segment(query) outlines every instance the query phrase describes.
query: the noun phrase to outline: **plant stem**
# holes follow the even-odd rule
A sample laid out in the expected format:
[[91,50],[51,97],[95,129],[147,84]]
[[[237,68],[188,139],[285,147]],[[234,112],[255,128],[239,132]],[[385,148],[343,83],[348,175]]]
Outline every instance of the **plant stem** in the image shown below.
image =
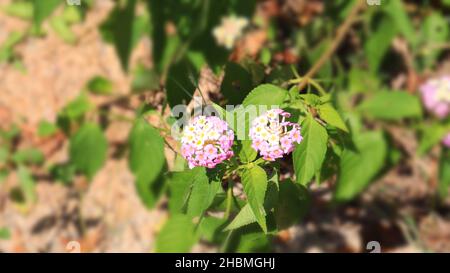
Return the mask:
[[356,20],[359,11],[365,7],[366,2],[362,0],[357,0],[357,2],[353,7],[345,21],[341,24],[337,30],[336,35],[332,43],[329,47],[323,54],[320,58],[310,69],[305,75],[304,78],[307,80],[299,82],[299,90],[301,90],[305,87],[308,82],[307,78],[308,79],[313,77],[334,53],[337,49],[343,40],[350,28]]
[[310,78],[309,80],[308,78],[308,83],[309,83],[317,89],[321,95],[326,95],[327,93],[319,83],[314,80]]
[[233,195],[232,188],[233,188],[231,179],[228,183],[227,195],[227,199],[226,210],[224,216],[225,219],[228,219],[230,215],[231,211]]

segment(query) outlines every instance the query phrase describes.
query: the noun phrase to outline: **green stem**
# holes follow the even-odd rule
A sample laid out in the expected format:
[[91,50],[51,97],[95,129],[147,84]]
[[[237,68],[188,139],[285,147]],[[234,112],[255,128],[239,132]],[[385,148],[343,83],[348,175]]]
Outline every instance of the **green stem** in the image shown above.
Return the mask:
[[232,181],[229,181],[227,192],[227,199],[226,210],[224,216],[225,219],[228,219],[231,213],[232,204],[233,198],[232,185]]
[[309,83],[317,89],[321,95],[326,95],[327,93],[320,84],[315,81],[316,80],[310,79],[309,78],[308,83]]

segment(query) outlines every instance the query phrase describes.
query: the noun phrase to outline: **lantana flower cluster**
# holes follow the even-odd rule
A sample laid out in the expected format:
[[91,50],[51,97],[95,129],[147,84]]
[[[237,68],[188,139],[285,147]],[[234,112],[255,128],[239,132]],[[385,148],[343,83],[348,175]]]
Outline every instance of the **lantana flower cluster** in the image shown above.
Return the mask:
[[252,146],[265,160],[272,161],[292,152],[296,143],[299,143],[303,140],[300,132],[300,125],[285,120],[290,117],[290,114],[280,109],[273,109],[268,111],[254,120],[250,129],[250,137],[252,140]]
[[[197,166],[201,166],[209,168],[213,168],[218,164],[230,158],[234,155],[232,148],[234,140],[234,133],[228,126],[226,122],[215,116],[197,116],[184,128],[181,139],[181,155],[188,161],[189,169]],[[286,120],[291,115],[281,109],[273,109],[268,111],[254,120],[250,129],[250,137],[252,141],[252,148],[259,152],[263,159],[271,161],[290,153],[294,150],[295,144],[301,142],[302,138],[299,125]]]
[[181,150],[182,155],[188,162],[189,168],[192,168],[196,166],[201,166],[209,168],[213,168],[218,164],[230,158],[233,154],[232,147],[234,139],[234,133],[228,126],[226,122],[217,117],[213,116],[208,117],[204,116],[197,116],[184,128],[181,140],[182,145]]
[[[425,107],[427,110],[437,116],[438,118],[443,119],[449,116],[450,112],[450,76],[442,76],[442,77],[431,79],[424,83],[420,88],[420,90]],[[445,146],[450,147],[450,131],[443,139],[442,141]]]
[[248,20],[244,17],[238,17],[233,15],[231,16],[222,18],[221,24],[213,29],[213,34],[218,44],[228,49],[232,49],[236,41],[242,36],[244,28],[249,24]]

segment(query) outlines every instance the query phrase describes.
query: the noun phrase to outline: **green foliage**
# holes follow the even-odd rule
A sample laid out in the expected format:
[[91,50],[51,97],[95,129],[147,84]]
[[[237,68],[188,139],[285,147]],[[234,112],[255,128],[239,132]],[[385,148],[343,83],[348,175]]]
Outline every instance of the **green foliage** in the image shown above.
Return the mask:
[[448,192],[450,184],[450,149],[444,147],[441,153],[439,167],[439,179],[438,192],[441,198],[443,199],[448,196]]
[[418,154],[423,155],[427,152],[435,145],[440,142],[449,131],[450,127],[450,126],[445,126],[441,124],[437,123],[435,123],[428,126],[424,126],[422,130],[422,134],[418,148]]
[[439,13],[435,12],[428,16],[427,16],[423,24],[422,41],[426,46],[424,53],[424,66],[429,67],[433,66],[441,51],[438,46],[448,41],[450,30],[448,22],[446,18]]
[[11,234],[8,228],[6,228],[2,227],[1,229],[0,227],[0,239],[6,240],[10,238],[11,236]]
[[31,20],[33,17],[33,3],[29,1],[14,1],[6,6],[2,6],[0,9],[8,15],[17,17],[26,20]]
[[253,86],[252,81],[252,77],[250,73],[243,67],[237,63],[229,62],[225,67],[225,75],[221,85],[222,92],[227,99],[229,104],[239,104],[251,90]]
[[281,106],[287,97],[289,92],[281,88],[271,84],[262,84],[253,89],[246,97],[243,102],[244,106],[254,105],[259,106],[265,106],[269,107],[274,106]]
[[[44,141],[67,137],[69,141],[69,161],[48,164],[39,149],[19,143],[28,136],[21,133],[18,126],[0,130],[0,181],[15,171],[20,181],[19,188],[10,194],[29,205],[37,200],[34,178],[45,168],[53,179],[69,187],[77,174],[84,174],[90,181],[104,164],[107,156],[108,144],[104,131],[119,116],[111,112],[112,106],[134,107],[135,101],[161,91],[165,92],[163,105],[155,105],[153,100],[136,108],[127,143],[114,144],[110,154],[114,157],[128,157],[129,167],[135,178],[136,191],[144,205],[150,209],[159,201],[167,200],[169,217],[156,239],[155,252],[188,252],[199,241],[219,246],[225,252],[262,252],[272,250],[272,236],[302,221],[311,206],[310,182],[314,180],[333,193],[334,201],[345,202],[356,198],[368,185],[393,168],[407,164],[410,150],[386,129],[395,125],[420,139],[416,156],[436,157],[436,152],[440,151],[437,195],[443,200],[447,197],[450,178],[450,151],[440,143],[449,130],[448,118],[439,120],[423,112],[419,93],[411,88],[432,74],[448,52],[449,24],[445,18],[447,11],[435,7],[448,6],[447,0],[436,4],[388,1],[377,7],[368,7],[360,11],[341,41],[337,41],[338,29],[358,1],[323,1],[324,9],[319,15],[300,22],[301,27],[275,15],[268,24],[255,13],[256,0],[117,0],[100,28],[102,38],[113,45],[121,65],[131,82],[130,94],[114,94],[114,84],[104,76],[93,76],[78,96],[61,109],[55,124],[45,121],[39,123],[37,134]],[[175,117],[167,117],[170,108],[180,104],[189,105],[197,88],[228,123],[237,136],[232,148],[234,156],[213,168],[196,167],[189,170],[177,144],[173,144],[168,128],[177,121]],[[13,2],[0,8],[6,14],[31,21],[31,29],[9,33],[0,48],[0,62],[21,69],[26,62],[21,60],[19,43],[28,43],[30,34],[43,35],[47,24],[63,41],[75,45],[77,38],[71,26],[82,21],[92,1],[84,0],[81,7],[68,6],[61,0],[30,0]],[[289,157],[266,162],[252,147],[252,142],[248,138],[253,106],[259,115],[269,108],[280,108],[292,114],[288,121],[300,124],[303,139]],[[267,39],[254,47],[260,51],[244,57],[247,47],[253,48],[252,38],[230,49],[220,46],[214,37],[213,30],[222,23],[222,19],[231,15],[242,16],[250,22],[243,35],[267,30]],[[151,62],[143,61],[129,68],[133,50],[144,36],[150,38]],[[199,89],[200,74],[210,68],[221,85],[214,92]],[[219,105],[244,105],[228,112]],[[151,114],[160,121],[148,123],[147,117]],[[120,116],[120,121],[128,121],[129,117]],[[406,91],[393,91],[398,86]],[[96,97],[109,94],[109,98]],[[0,229],[0,239],[5,232]]]
[[[252,210],[250,206],[250,204],[246,204],[239,212],[231,222],[224,230],[224,231],[236,229],[256,222],[256,217]],[[263,211],[263,215],[265,218],[266,214],[265,211]]]
[[96,76],[89,81],[87,85],[88,90],[92,93],[100,95],[109,95],[113,93],[113,86],[112,82],[108,79],[104,77],[100,76]]
[[303,140],[296,147],[293,153],[293,161],[296,177],[296,181],[301,184],[304,185],[308,184],[315,174],[320,170],[326,154],[328,135],[325,128],[321,125],[310,115],[308,115],[302,124],[301,132],[303,136]]
[[39,29],[40,29],[41,25],[45,19],[51,15],[55,10],[63,1],[61,0],[48,0],[44,1],[38,0],[33,0],[33,22],[35,26]]
[[16,151],[12,156],[12,160],[17,164],[39,164],[43,163],[44,159],[44,155],[43,154],[40,150],[34,148],[30,148],[28,149],[24,149]]
[[129,165],[131,170],[135,176],[137,192],[146,206],[151,207],[153,206],[160,192],[159,177],[165,165],[164,146],[164,142],[158,131],[154,128],[141,116],[135,123],[130,133],[129,140]]
[[148,69],[143,66],[144,65],[141,65],[137,66],[134,72],[134,78],[132,84],[132,90],[137,93],[149,90],[155,90],[159,89],[160,85],[159,84],[159,77],[155,70],[153,69]]
[[212,203],[216,194],[219,190],[221,185],[217,182],[210,182],[204,168],[198,167],[191,170],[180,172],[176,172],[172,173],[169,181],[170,197],[169,206],[171,213],[184,213],[192,217],[201,216],[209,207]]
[[321,119],[322,119],[328,124],[335,127],[340,129],[348,133],[348,129],[337,110],[335,109],[331,103],[325,103],[318,106],[318,112]]
[[70,147],[69,152],[71,161],[77,170],[84,174],[90,181],[96,173],[103,165],[106,159],[108,143],[101,129],[97,124],[91,123],[85,123],[70,139]]
[[37,199],[37,196],[35,190],[35,181],[32,176],[28,168],[22,165],[19,165],[18,170],[18,176],[20,184],[20,188],[27,203],[28,204],[34,203]]
[[180,104],[185,104],[192,99],[193,94],[197,86],[193,79],[197,79],[198,76],[194,67],[188,60],[183,60],[173,65],[172,65],[169,71],[169,75],[167,80],[166,87],[167,100],[170,106],[174,106]]
[[261,167],[257,166],[253,166],[248,169],[243,170],[241,175],[242,183],[244,187],[244,192],[246,193],[250,207],[252,211],[255,216],[258,223],[265,233],[267,230],[267,226],[265,217],[264,202],[266,192],[267,188],[267,176],[265,172]]
[[60,114],[60,117],[64,118],[64,117],[69,119],[71,120],[75,120],[80,118],[87,112],[92,108],[92,106],[86,94],[82,93],[76,98],[72,101],[66,106],[63,109]]
[[251,162],[256,159],[257,155],[257,153],[251,146],[252,143],[251,140],[242,140],[241,142],[240,140],[239,154],[238,154],[241,161],[245,163],[247,163]]
[[41,121],[38,126],[38,132],[37,132],[40,137],[47,137],[52,135],[56,133],[58,129],[58,127],[54,124],[44,120],[45,121]]
[[76,37],[75,35],[70,28],[69,24],[66,21],[64,17],[60,16],[55,16],[50,19],[50,25],[57,35],[67,43],[72,44],[76,43]]
[[306,214],[310,204],[310,199],[309,194],[306,188],[289,180],[284,181],[280,182],[279,187],[280,187],[279,194],[279,201],[275,207],[274,213],[278,229],[284,229],[289,227],[295,224]]
[[186,215],[178,214],[173,216],[167,221],[158,235],[156,242],[156,252],[166,253],[177,252],[189,252],[192,247],[196,242],[198,238],[195,232],[195,226],[191,217]]
[[104,39],[114,44],[117,53],[120,59],[122,67],[126,70],[128,69],[129,59],[132,50],[141,36],[146,25],[137,19],[136,20],[135,13],[137,0],[126,0],[124,5],[115,5],[114,9],[111,13],[107,21],[103,24],[101,28]]
[[394,1],[386,1],[382,6],[384,12],[389,15],[395,25],[396,28],[409,43],[414,46],[416,45],[418,38],[413,24],[412,19],[408,14],[405,8],[403,1]]
[[421,104],[418,98],[405,92],[397,91],[381,91],[374,95],[372,98],[365,101],[358,108],[364,113],[371,117],[380,119],[391,120],[399,120],[403,118],[417,118],[422,116],[422,109]]
[[15,55],[14,54],[14,46],[16,45],[23,40],[24,36],[25,36],[23,32],[19,32],[15,31],[11,32],[7,38],[0,47],[0,63],[3,62],[9,61],[13,59]]
[[382,17],[380,21],[374,31],[368,38],[365,45],[365,53],[368,59],[369,68],[372,72],[376,72],[378,70],[385,55],[390,46],[393,39],[397,32],[396,27],[393,20],[390,16],[385,16],[387,17]]
[[345,149],[342,154],[339,169],[339,176],[334,195],[334,199],[337,201],[347,201],[352,199],[364,189],[381,170],[385,163],[387,148],[382,132],[368,132],[356,135],[354,140],[357,150]]

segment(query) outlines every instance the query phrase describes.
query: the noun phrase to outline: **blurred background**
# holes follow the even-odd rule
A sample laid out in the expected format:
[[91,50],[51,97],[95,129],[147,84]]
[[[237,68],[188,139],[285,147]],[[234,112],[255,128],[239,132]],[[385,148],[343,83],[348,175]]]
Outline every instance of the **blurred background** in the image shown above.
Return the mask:
[[[369,105],[359,109],[360,102],[368,102],[381,90],[401,90],[421,101],[420,86],[429,79],[450,74],[450,1],[350,1],[290,0],[228,1],[188,0],[173,1],[49,0],[22,1],[0,0],[0,252],[154,252],[156,238],[167,217],[167,204],[163,194],[150,203],[143,203],[135,186],[135,178],[128,165],[127,154],[128,137],[137,111],[153,108],[170,124],[170,106],[182,103],[192,105],[189,95],[166,79],[174,78],[184,86],[199,85],[187,91],[192,95],[201,91],[207,101],[236,104],[257,84],[265,82],[281,85],[293,77],[292,64],[303,76],[336,41],[339,28],[349,16],[353,17],[336,49],[316,73],[327,89],[340,94],[335,97],[337,107],[349,120],[368,129],[381,129],[386,136],[387,154],[385,165],[362,193],[339,205],[331,204],[334,177],[311,186],[312,206],[300,223],[275,235],[265,250],[283,252],[368,252],[367,243],[375,240],[385,252],[450,252],[450,201],[446,193],[450,184],[449,161],[439,137],[423,133],[434,132],[433,125],[448,129],[448,121],[441,121],[423,109],[401,117],[383,114],[398,105]],[[73,133],[82,119],[100,125],[103,133],[90,146],[94,155],[105,154],[104,158],[98,158],[85,151],[77,153]],[[166,147],[167,170],[177,169],[177,156],[170,147]],[[192,251],[215,252],[219,249],[214,244],[199,242]],[[243,18],[242,26],[234,21],[228,25],[222,18]],[[175,140],[165,135],[168,145],[177,146]],[[83,166],[92,161],[100,162],[92,169]],[[351,15],[352,6],[362,6],[357,14]],[[162,121],[156,116],[148,122],[157,125]],[[176,64],[189,60],[189,69]],[[292,164],[289,157],[282,164]],[[293,168],[286,167],[286,176]]]

